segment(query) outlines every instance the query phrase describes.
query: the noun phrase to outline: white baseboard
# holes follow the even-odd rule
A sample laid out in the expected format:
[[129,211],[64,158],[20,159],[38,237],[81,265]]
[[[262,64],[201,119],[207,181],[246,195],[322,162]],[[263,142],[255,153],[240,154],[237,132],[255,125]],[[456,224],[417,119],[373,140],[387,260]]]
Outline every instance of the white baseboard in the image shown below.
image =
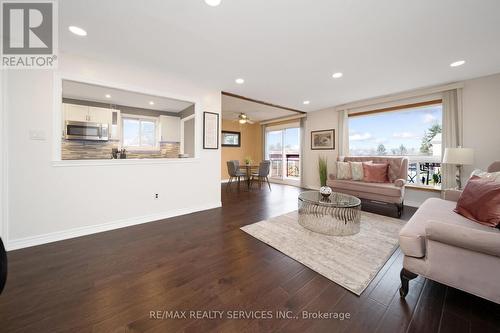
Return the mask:
[[196,207],[184,208],[161,213],[147,215],[138,217],[123,219],[102,224],[82,227],[65,230],[39,235],[16,239],[7,241],[6,247],[7,251],[15,250],[28,247],[40,245],[63,240],[102,232],[150,222],[192,213],[222,207],[221,201],[216,203],[203,205]]

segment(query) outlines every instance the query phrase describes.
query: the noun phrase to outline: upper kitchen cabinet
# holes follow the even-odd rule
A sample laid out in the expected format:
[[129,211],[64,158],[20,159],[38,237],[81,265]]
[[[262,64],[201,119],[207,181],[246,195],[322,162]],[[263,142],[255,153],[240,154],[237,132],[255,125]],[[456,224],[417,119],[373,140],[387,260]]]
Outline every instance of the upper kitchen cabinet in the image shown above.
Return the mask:
[[166,116],[160,115],[161,137],[161,142],[180,142],[180,128],[181,124],[180,117],[174,116]]
[[63,107],[65,115],[65,117],[64,117],[66,121],[78,121],[83,122],[90,121],[89,118],[89,106],[64,103],[63,102]]
[[89,107],[89,121],[97,123],[101,123],[111,125],[112,121],[112,114],[113,110],[108,108],[94,107]]
[[119,112],[119,110],[112,109],[100,107],[96,107],[84,105],[73,104],[67,103],[63,103],[66,121],[72,121],[89,122],[105,124],[111,125],[113,120],[113,112]]

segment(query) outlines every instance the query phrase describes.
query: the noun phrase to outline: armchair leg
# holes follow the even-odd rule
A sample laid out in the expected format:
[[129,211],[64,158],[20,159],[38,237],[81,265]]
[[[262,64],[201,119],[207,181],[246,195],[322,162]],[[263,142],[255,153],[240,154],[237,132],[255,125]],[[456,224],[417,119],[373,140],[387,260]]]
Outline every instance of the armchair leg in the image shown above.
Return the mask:
[[265,178],[269,187],[269,190],[272,191],[271,188],[271,187],[268,177],[266,176]]
[[417,277],[418,275],[405,269],[406,268],[402,268],[401,273],[400,271],[401,286],[399,290],[401,298],[405,298],[408,293],[409,289],[409,281]]
[[401,218],[403,212],[404,204],[405,203],[400,203],[402,204],[396,204],[397,210],[397,214],[398,218]]

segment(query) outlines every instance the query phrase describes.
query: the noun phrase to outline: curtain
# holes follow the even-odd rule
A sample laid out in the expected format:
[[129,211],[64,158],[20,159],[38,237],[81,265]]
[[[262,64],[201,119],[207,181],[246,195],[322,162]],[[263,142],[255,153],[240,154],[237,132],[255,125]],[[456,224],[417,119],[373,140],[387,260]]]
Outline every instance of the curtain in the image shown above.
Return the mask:
[[349,140],[348,117],[348,110],[342,110],[338,112],[338,149],[338,156],[341,157],[349,155]]
[[300,118],[300,161],[299,169],[300,177],[300,186],[301,188],[305,188],[304,165],[305,165],[304,161],[306,149],[306,117],[302,117],[304,118]]
[[[454,148],[461,146],[463,133],[462,132],[462,88],[451,90],[443,93],[442,102],[442,156],[444,156],[445,148]],[[456,166],[449,164],[441,164],[442,189],[452,188],[456,187]]]

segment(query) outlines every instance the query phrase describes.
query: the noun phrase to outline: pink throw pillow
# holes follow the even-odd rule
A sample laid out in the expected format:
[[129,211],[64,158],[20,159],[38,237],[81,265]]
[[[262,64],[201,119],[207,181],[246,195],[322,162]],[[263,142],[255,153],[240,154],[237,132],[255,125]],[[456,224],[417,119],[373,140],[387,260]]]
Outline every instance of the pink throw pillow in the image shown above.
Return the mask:
[[500,182],[498,182],[476,176],[472,176],[467,183],[457,203],[455,211],[467,218],[486,226],[495,227],[500,224]]
[[368,182],[383,183],[388,182],[388,164],[384,163],[385,164],[363,163],[363,170],[364,176],[363,181]]

